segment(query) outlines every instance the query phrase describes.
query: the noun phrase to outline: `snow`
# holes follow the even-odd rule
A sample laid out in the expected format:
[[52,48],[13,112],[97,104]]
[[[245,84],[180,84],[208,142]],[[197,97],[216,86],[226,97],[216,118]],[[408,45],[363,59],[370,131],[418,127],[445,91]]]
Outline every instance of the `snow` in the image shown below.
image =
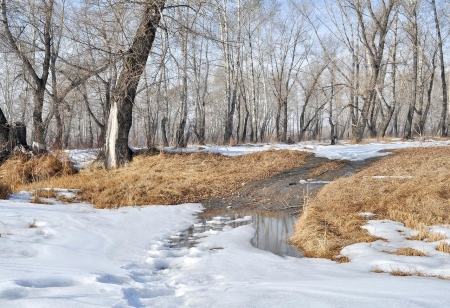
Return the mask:
[[[31,204],[25,201],[31,198],[31,194],[23,192],[12,196],[10,200],[0,200],[0,307],[86,307],[98,305],[105,307],[112,307],[118,304],[128,308],[136,295],[145,292],[145,296],[158,295],[171,291],[158,281],[154,282],[154,275],[165,259],[154,265],[149,264],[146,259],[157,246],[157,251],[163,251],[164,245],[163,239],[169,238],[174,231],[188,228],[192,223],[193,215],[201,209],[200,204],[189,204],[169,207],[161,206],[124,208],[117,210],[103,210],[95,209],[89,204],[58,204],[47,205]],[[30,222],[35,221],[36,228],[29,228]]]
[[[449,300],[448,281],[435,278],[421,277],[396,277],[385,274],[375,274],[370,271],[397,269],[415,271],[432,275],[450,275],[448,255],[434,250],[437,243],[406,240],[415,232],[398,223],[389,221],[369,221],[367,228],[373,234],[389,240],[355,244],[345,248],[341,253],[353,259],[350,263],[338,264],[329,260],[283,257],[253,247],[250,243],[255,231],[251,225],[230,229],[202,238],[197,246],[191,248],[171,249],[165,240],[194,224],[194,216],[202,207],[198,204],[124,208],[117,210],[98,210],[87,204],[63,204],[39,205],[27,203],[30,193],[22,192],[9,200],[0,202],[0,234],[0,307],[299,307],[380,307],[444,307]],[[430,257],[407,257],[387,254],[400,247],[412,247],[429,253]],[[36,219],[36,228],[29,228],[29,222]],[[450,232],[447,228],[439,227],[435,232]]]
[[64,152],[68,155],[68,157],[74,164],[75,170],[79,170],[85,167],[94,161],[98,156],[100,152],[100,149],[94,149],[82,150],[77,149],[73,150],[68,150]]
[[[366,247],[350,247],[348,253],[354,256],[362,256],[354,262],[339,264],[327,260],[302,258],[279,257],[267,252],[257,250],[248,243],[254,232],[251,226],[245,226],[204,239],[199,248],[223,247],[203,257],[202,261],[169,274],[165,279],[178,286],[184,298],[183,306],[190,307],[357,307],[378,307],[382,306],[395,307],[439,307],[446,306],[449,298],[448,291],[448,281],[422,277],[396,277],[385,274],[371,273],[372,268],[386,259],[392,263],[396,263],[393,255],[383,254],[388,256],[376,263],[377,256],[373,256],[373,261],[368,263],[365,259],[372,252]],[[427,258],[421,262],[432,266],[435,258]],[[168,303],[167,307],[175,307],[176,302]]]
[[[450,146],[450,140],[446,141],[435,141],[430,139],[422,141],[407,141],[383,142],[374,142],[363,144],[350,144],[344,141],[336,145],[332,145],[322,142],[301,142],[289,145],[278,143],[254,144],[247,144],[232,146],[220,146],[216,145],[198,146],[192,145],[184,149],[177,149],[170,147],[164,148],[164,151],[170,153],[185,153],[204,152],[215,153],[230,156],[236,156],[270,150],[291,150],[304,151],[312,153],[316,156],[335,160],[339,159],[356,161],[393,154],[389,150],[401,149],[415,147],[425,147]],[[74,162],[76,169],[80,169],[85,167],[96,159],[100,153],[100,149],[75,150],[67,150],[66,152],[72,162]],[[133,152],[139,150],[138,148],[132,148]]]
[[330,159],[340,159],[356,161],[377,157],[385,156],[391,154],[388,150],[393,150],[414,147],[425,147],[446,146],[450,145],[450,140],[444,141],[424,140],[426,141],[397,141],[388,143],[386,142],[375,142],[364,144],[351,144],[344,142],[334,145],[330,145],[325,143],[313,142],[302,142],[290,145],[277,143],[271,144],[249,144],[233,146],[217,146],[213,145],[198,147],[193,146],[186,149],[181,149],[165,148],[164,150],[170,152],[208,152],[221,154],[229,156],[234,156],[243,155],[251,153],[269,150],[293,150],[304,151],[313,153],[318,157],[324,157]]
[[330,181],[320,181],[313,179],[306,179],[308,180],[301,179],[299,182],[299,184],[327,184],[332,182]]
[[[250,242],[256,230],[250,224],[233,229],[228,227],[205,234],[193,248],[172,248],[169,239],[178,238],[188,227],[203,227],[194,218],[203,207],[199,204],[186,204],[171,206],[130,207],[113,210],[96,209],[88,203],[66,204],[52,200],[50,205],[30,204],[31,192],[22,192],[11,196],[10,200],[0,200],[0,307],[227,307],[446,307],[450,298],[448,281],[437,277],[450,277],[450,259],[448,254],[435,250],[439,242],[414,241],[409,238],[418,233],[397,222],[386,220],[370,220],[374,215],[370,213],[361,213],[367,220],[366,230],[381,239],[372,243],[358,243],[344,248],[340,255],[350,257],[351,262],[339,264],[325,259],[282,257],[253,247]],[[210,147],[201,150],[228,152],[237,155],[268,148],[280,149],[288,147],[311,151],[320,156],[325,155],[357,160],[386,154],[378,151],[411,146],[445,146],[449,142],[433,142],[411,143],[396,142],[392,144],[378,143],[374,144],[326,146],[312,143],[289,146],[265,145],[258,147]],[[426,257],[401,256],[389,253],[400,248],[412,248],[428,253]],[[450,226],[428,226],[429,231],[445,235],[450,244]],[[389,272],[394,270],[435,277],[400,277],[378,272]],[[209,223],[227,226],[232,221],[223,216],[216,216]],[[71,155],[74,160],[92,153],[79,151]],[[74,191],[60,189],[57,193],[72,196]]]

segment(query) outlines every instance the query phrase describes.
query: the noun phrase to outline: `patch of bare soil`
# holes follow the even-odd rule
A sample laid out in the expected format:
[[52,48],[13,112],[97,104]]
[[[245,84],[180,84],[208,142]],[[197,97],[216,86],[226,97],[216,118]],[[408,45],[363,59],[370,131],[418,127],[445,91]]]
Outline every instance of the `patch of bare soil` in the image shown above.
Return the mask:
[[[314,156],[307,156],[305,161],[301,166],[285,171],[265,179],[247,183],[237,190],[231,195],[223,197],[217,197],[202,201],[202,204],[209,210],[230,207],[236,209],[241,209],[269,211],[280,211],[292,214],[298,214],[302,209],[304,202],[308,199],[314,197],[321,188],[329,182],[336,180],[337,178],[350,176],[374,162],[377,158],[360,161],[350,161],[340,160],[336,161]],[[317,174],[312,180],[309,176]],[[317,170],[323,170],[323,172],[317,172]]]

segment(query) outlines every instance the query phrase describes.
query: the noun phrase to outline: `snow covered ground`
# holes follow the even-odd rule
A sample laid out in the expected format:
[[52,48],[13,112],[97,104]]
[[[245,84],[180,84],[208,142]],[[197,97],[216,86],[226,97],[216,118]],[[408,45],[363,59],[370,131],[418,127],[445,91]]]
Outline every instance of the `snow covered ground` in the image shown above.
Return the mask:
[[[195,248],[172,249],[166,240],[195,223],[195,215],[202,209],[200,204],[188,204],[173,206],[132,207],[115,210],[94,209],[90,204],[63,204],[55,201],[52,205],[29,204],[30,193],[24,192],[0,201],[0,307],[228,307],[447,307],[450,299],[450,281],[431,277],[398,277],[372,271],[399,271],[450,278],[450,255],[436,251],[437,242],[413,241],[406,239],[415,232],[396,222],[368,220],[368,231],[387,240],[352,245],[343,249],[342,254],[351,258],[351,262],[338,264],[329,260],[283,257],[253,247],[250,243],[255,231],[252,225],[231,229],[203,238]],[[318,155],[341,153],[341,158],[363,159],[377,154],[377,150],[409,146],[405,143],[391,144],[380,143],[360,146],[344,145],[329,147],[312,144],[296,146],[308,147]],[[401,247],[411,247],[428,253],[429,257],[413,257],[388,254]],[[450,244],[450,228],[433,227],[432,231],[445,234]],[[240,147],[222,148],[214,147],[217,151],[249,152]],[[449,145],[430,142],[421,145]],[[71,194],[65,190],[60,190],[60,194]],[[266,147],[247,147],[251,150]],[[369,220],[371,213],[365,213]]]
[[332,146],[326,143],[310,142],[302,142],[290,145],[277,143],[273,144],[253,144],[233,146],[212,146],[190,147],[186,149],[176,150],[172,148],[165,148],[166,151],[173,152],[177,151],[186,152],[209,152],[232,156],[242,155],[271,149],[278,150],[294,150],[305,151],[313,153],[319,157],[324,157],[329,159],[364,160],[369,158],[385,156],[390,154],[389,150],[399,149],[413,147],[422,147],[445,146],[450,145],[450,141],[435,141],[430,139],[425,141],[404,142],[399,140],[391,143],[385,142],[378,142],[363,144],[351,144],[343,142]]

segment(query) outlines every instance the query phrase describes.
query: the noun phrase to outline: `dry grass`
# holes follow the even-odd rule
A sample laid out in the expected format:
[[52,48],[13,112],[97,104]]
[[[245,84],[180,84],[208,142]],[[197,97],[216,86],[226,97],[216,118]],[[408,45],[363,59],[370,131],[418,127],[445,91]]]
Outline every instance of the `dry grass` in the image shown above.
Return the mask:
[[350,258],[349,258],[346,256],[339,255],[339,256],[332,257],[334,258],[332,259],[338,263],[343,264],[341,263],[346,263],[350,262]]
[[417,256],[424,257],[428,256],[425,252],[415,249],[411,248],[407,247],[409,248],[401,248],[395,251],[391,252],[388,252],[391,254],[405,256]]
[[39,182],[53,177],[71,175],[74,173],[73,164],[61,154],[54,155],[44,155],[37,157],[33,157],[29,159],[23,155],[18,155],[8,159],[5,163],[0,166],[0,180],[12,189],[11,190],[15,191],[21,186],[35,182]]
[[350,140],[349,144],[368,144],[376,142],[378,143],[382,142],[391,143],[399,140],[394,138],[388,137],[377,137],[375,138],[368,138],[364,139],[359,142],[357,142],[354,140]]
[[[123,206],[157,204],[169,205],[190,202],[196,202],[213,197],[231,194],[244,183],[268,177],[285,170],[301,165],[309,154],[296,151],[266,151],[257,153],[235,157],[229,157],[221,155],[200,153],[190,154],[162,154],[151,156],[137,156],[128,167],[115,170],[101,170],[97,169],[83,170],[77,174],[51,178],[39,183],[44,187],[62,187],[81,190],[79,194],[81,199],[92,203],[101,208],[113,208]],[[16,189],[29,190],[33,189],[32,185],[22,185]]]
[[440,242],[438,246],[436,248],[437,251],[440,251],[446,253],[450,253],[450,245],[446,242],[442,242],[444,241]]
[[50,204],[50,202],[42,200],[42,198],[46,198],[47,199],[52,198],[56,198],[57,196],[57,191],[56,191],[52,189],[35,189],[33,193],[33,197],[31,198],[30,203],[43,204]]
[[[341,178],[323,188],[312,202],[296,224],[296,230],[291,242],[304,251],[306,256],[332,258],[345,246],[359,242],[366,242],[376,240],[367,231],[361,228],[366,222],[364,218],[358,214],[364,212],[371,212],[379,215],[376,219],[389,219],[401,222],[406,226],[419,231],[430,225],[450,224],[450,159],[450,148],[446,147],[437,148],[421,148],[398,151],[396,155],[386,157],[359,173],[347,178]],[[409,176],[412,178],[389,178],[379,179],[372,176]]]
[[433,242],[443,240],[447,238],[444,234],[436,232],[431,232],[425,228],[418,230],[419,232],[416,236],[410,237],[409,240],[418,240],[422,241]]
[[339,170],[345,166],[345,162],[338,160],[334,161],[330,161],[322,164],[318,167],[312,169],[308,174],[308,178],[313,178],[321,175],[325,173],[330,171]]
[[56,200],[61,202],[68,203],[74,203],[78,201],[80,201],[75,197],[68,197],[64,195],[61,195],[57,197]]
[[57,191],[53,189],[38,189],[36,190],[35,190],[33,195],[36,197],[41,198],[56,198],[57,196]]
[[6,185],[2,183],[0,183],[0,199],[8,199],[9,195],[9,194],[11,191],[11,189],[9,185]]
[[387,272],[383,270],[377,268],[373,270],[370,272],[377,273],[388,273],[393,276],[397,276],[404,277],[408,276],[425,277],[430,277],[442,279],[446,280],[450,280],[449,276],[440,275],[436,275],[420,273],[416,268],[412,271],[406,271],[399,269],[391,269],[393,270]]

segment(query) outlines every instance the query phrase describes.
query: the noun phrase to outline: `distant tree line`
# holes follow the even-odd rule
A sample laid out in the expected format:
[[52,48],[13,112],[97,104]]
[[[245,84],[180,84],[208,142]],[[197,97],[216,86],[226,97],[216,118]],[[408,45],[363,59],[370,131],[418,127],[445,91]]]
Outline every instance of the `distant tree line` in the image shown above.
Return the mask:
[[[363,138],[393,136],[409,139],[426,135],[446,136],[450,133],[447,78],[450,5],[447,1],[423,0],[343,0],[323,1],[301,0],[154,0],[132,1],[98,0],[1,0],[0,58],[0,127],[14,127],[16,122],[29,128],[28,141],[57,148],[82,147],[105,147],[110,166],[122,165],[131,159],[128,145],[140,147],[169,146],[184,147],[189,143],[215,143],[230,144],[274,141],[289,142],[317,139],[353,139],[358,142]],[[8,137],[0,131],[1,142]]]

